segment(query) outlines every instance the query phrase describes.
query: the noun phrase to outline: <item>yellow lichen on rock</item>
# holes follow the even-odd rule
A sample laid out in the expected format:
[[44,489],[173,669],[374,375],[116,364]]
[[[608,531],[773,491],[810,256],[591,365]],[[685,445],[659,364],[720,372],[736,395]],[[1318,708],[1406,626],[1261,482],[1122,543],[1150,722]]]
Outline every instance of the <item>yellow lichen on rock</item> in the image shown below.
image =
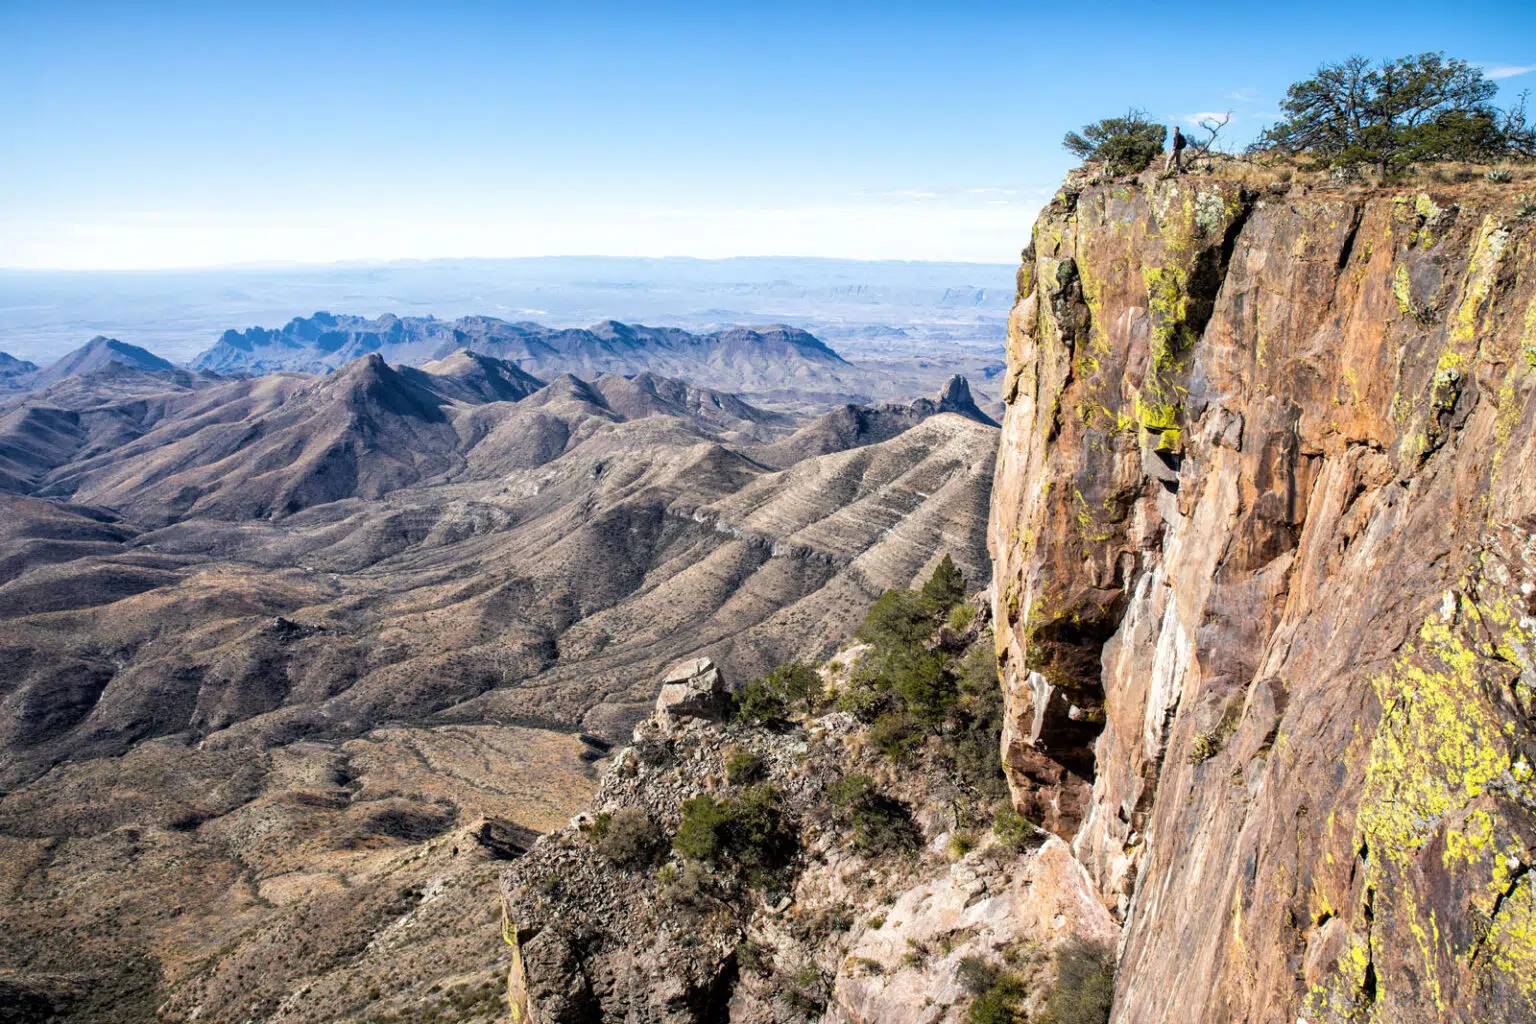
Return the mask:
[[[1515,747],[1513,725],[1489,701],[1485,660],[1492,651],[1479,635],[1485,609],[1465,593],[1447,593],[1441,610],[1427,618],[1408,648],[1374,684],[1383,712],[1371,746],[1356,827],[1356,843],[1366,856],[1367,891],[1374,894],[1376,915],[1391,914],[1406,922],[1419,945],[1418,973],[1439,1005],[1442,974],[1465,968],[1510,974],[1536,1012],[1536,947],[1530,943],[1529,906],[1503,897],[1516,873],[1523,874],[1530,855],[1500,820],[1498,797],[1520,791],[1526,798],[1536,797]],[[1441,928],[1435,911],[1422,912],[1418,897],[1424,866],[1420,856],[1439,843],[1438,865],[1452,884],[1472,891],[1467,912],[1482,915],[1489,923],[1482,942],[1455,944]],[[1340,973],[1353,986],[1354,965],[1340,963]],[[1384,987],[1401,981],[1387,976],[1380,981]]]

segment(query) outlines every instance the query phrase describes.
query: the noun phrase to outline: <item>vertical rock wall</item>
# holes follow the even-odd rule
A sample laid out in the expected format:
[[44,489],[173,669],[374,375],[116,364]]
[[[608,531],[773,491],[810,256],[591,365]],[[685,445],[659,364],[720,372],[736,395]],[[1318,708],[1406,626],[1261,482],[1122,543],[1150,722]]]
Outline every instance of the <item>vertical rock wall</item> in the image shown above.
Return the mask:
[[1536,210],[1506,187],[1477,183],[1428,193],[1244,187],[1199,176],[1159,182],[1147,175],[1132,183],[1069,182],[1039,218],[1019,276],[991,525],[998,649],[1009,713],[1003,748],[1016,805],[1070,840],[1105,904],[1124,922],[1116,1022],[1536,1021],[1536,567]]

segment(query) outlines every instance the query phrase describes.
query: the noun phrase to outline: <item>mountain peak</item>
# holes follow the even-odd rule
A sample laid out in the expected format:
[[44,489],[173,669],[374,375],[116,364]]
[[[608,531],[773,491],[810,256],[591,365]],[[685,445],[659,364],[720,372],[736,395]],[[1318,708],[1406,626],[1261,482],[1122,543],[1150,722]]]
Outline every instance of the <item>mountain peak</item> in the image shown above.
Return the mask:
[[8,353],[0,352],[0,378],[15,377],[36,372],[38,368],[35,363],[12,356]]
[[970,390],[968,380],[965,376],[957,374],[951,377],[943,386],[938,394],[937,405],[939,411],[955,413],[991,426],[998,426],[997,422],[980,409],[976,404]]
[[404,370],[409,378],[413,372],[424,374],[430,379],[428,385],[433,391],[473,403],[492,401],[518,401],[545,386],[544,381],[527,373],[514,363],[478,353],[466,348],[461,348],[440,359],[424,364],[419,371]]
[[170,371],[175,369],[174,364],[140,347],[98,334],[86,344],[69,353],[39,373],[33,383],[41,388],[70,376],[78,376],[102,371],[114,365],[121,365],[144,371]]

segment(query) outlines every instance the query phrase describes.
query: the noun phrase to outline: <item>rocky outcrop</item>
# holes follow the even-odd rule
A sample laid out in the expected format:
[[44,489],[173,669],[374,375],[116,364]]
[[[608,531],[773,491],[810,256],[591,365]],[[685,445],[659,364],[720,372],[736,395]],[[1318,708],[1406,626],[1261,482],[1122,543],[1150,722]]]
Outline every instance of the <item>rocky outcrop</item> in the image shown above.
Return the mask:
[[475,826],[471,833],[477,843],[497,859],[510,860],[523,856],[537,839],[538,833],[514,822],[495,817],[486,817]]
[[690,719],[717,721],[724,719],[730,710],[730,695],[720,671],[708,657],[700,657],[685,661],[671,667],[663,676],[662,686],[657,698],[653,720],[664,734],[672,732],[680,721]]
[[[1000,960],[1021,947],[1043,948],[1066,937],[1113,945],[1119,930],[1099,901],[1091,883],[1065,843],[1054,837],[1023,858],[998,857],[995,850],[979,851],[961,858],[946,872],[925,879],[899,895],[879,926],[864,929],[848,953],[846,970],[839,975],[824,1024],[923,1024],[962,1017],[954,1012],[967,1000],[959,966],[967,957]],[[933,951],[909,958],[913,950]],[[1038,998],[1027,1012],[1040,1010]]]
[[990,426],[1000,425],[977,406],[972,395],[967,378],[959,374],[950,378],[940,390],[936,405],[936,412],[951,412]]
[[998,652],[1008,706],[1004,753],[1016,806],[1069,840],[1104,904],[1124,921],[1115,1022],[1536,1020],[1536,768],[1536,645],[1536,222],[1529,201],[1482,183],[1429,192],[1263,188],[1204,177],[1098,184],[1071,179],[1040,216],[1024,258],[1009,336],[1004,420],[991,523]]
[[[1044,1007],[1053,983],[1052,954],[1070,940],[1112,947],[1120,930],[1065,841],[1040,833],[1022,844],[1005,842],[986,828],[987,799],[964,793],[932,748],[896,764],[874,747],[869,729],[847,712],[831,711],[778,731],[719,721],[708,715],[677,715],[679,693],[713,692],[700,681],[718,674],[705,658],[670,671],[654,716],[636,728],[634,745],[617,751],[593,804],[565,829],[543,837],[509,869],[503,884],[515,957],[508,993],[532,1024],[626,1022],[777,1024],[823,1021],[833,1024],[961,1024],[973,1003],[976,964],[1018,979],[1017,1004],[1031,1013]],[[688,808],[697,802],[769,802],[786,858],[745,872],[727,856],[700,860],[680,850]],[[866,810],[903,835],[875,846],[834,794],[858,778],[881,794]],[[836,689],[853,654],[846,652],[823,675]],[[961,649],[981,638],[984,613],[957,640]]]

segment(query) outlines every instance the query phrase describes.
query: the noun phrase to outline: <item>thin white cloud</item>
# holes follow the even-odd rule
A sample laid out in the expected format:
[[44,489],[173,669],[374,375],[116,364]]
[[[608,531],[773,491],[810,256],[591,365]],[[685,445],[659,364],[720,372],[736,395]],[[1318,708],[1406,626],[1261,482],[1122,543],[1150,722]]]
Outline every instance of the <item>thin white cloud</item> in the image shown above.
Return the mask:
[[1180,124],[1199,128],[1201,122],[1207,120],[1219,122],[1224,118],[1230,117],[1229,124],[1236,124],[1240,119],[1238,114],[1228,111],[1208,111],[1181,115]]
[[1536,71],[1536,64],[1528,65],[1483,65],[1483,72],[1486,78],[1498,80],[1515,77]]

